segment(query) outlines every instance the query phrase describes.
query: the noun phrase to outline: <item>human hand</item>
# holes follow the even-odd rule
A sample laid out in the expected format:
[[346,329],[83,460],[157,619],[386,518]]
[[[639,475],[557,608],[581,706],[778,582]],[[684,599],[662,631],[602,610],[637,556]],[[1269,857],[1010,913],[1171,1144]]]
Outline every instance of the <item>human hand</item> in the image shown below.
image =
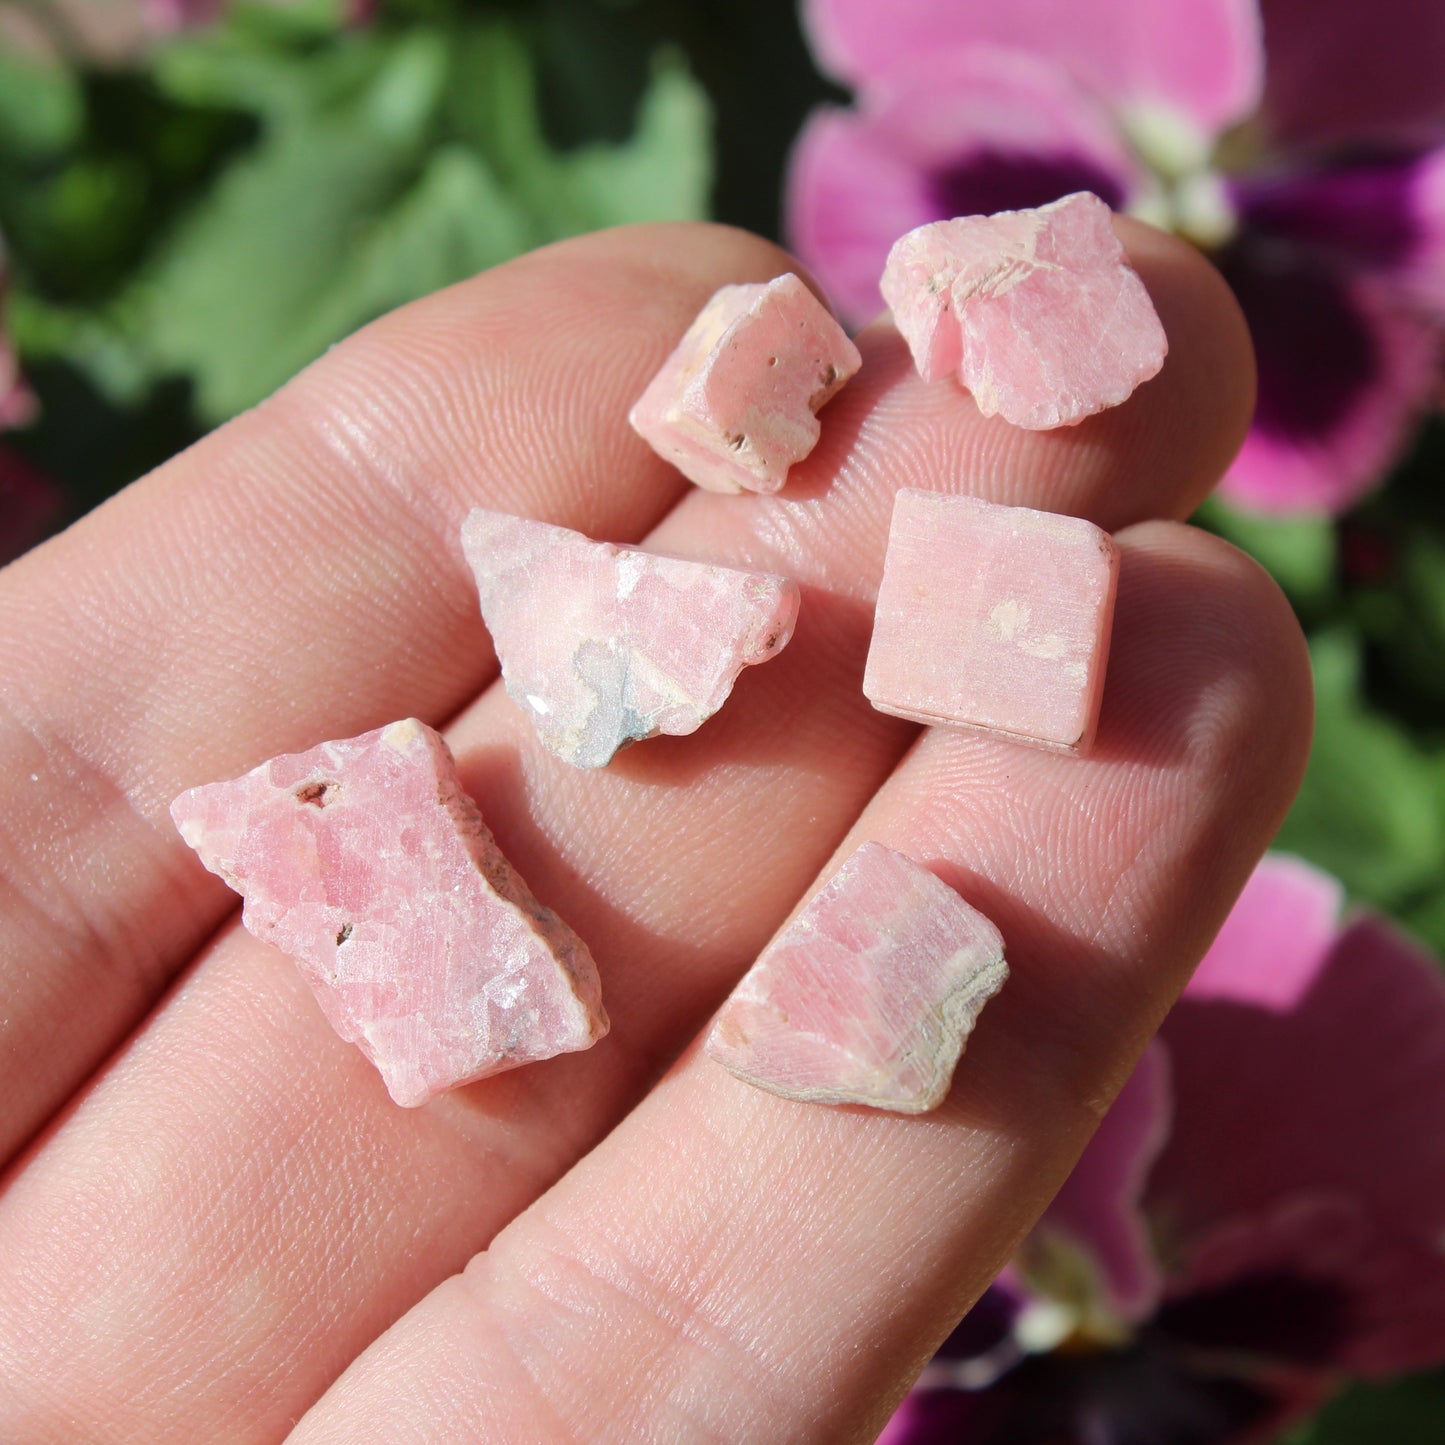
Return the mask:
[[[1225,468],[1250,416],[1252,373],[1245,329],[1218,275],[1182,243],[1120,223],[1171,339],[1166,369],[1122,407],[1062,432],[1030,434],[984,418],[955,385],[922,385],[889,326],[863,334],[864,370],[825,411],[821,445],[777,497],[723,497],[692,490],[629,432],[626,409],[715,286],[777,275],[789,262],[766,243],[717,227],[661,227],[604,233],[537,253],[389,316],[336,349],[290,385],[0,575],[0,1147],[15,1158],[0,1195],[0,1437],[13,1442],[278,1440],[305,1413],[296,1442],[870,1440],[923,1361],[1000,1268],[1062,1180],[1273,833],[1299,779],[1309,730],[1308,664],[1295,621],[1268,577],[1225,544],[1179,524]],[[409,714],[443,722],[469,792],[522,875],[592,946],[614,1030],[600,1045],[400,1110],[358,1052],[332,1034],[292,964],[240,930],[232,896],[183,845],[165,810],[182,788]],[[695,736],[645,742],[599,774],[575,771],[544,752],[500,687],[457,538],[461,516],[477,503],[562,523],[596,536],[797,577],[805,595],[794,641]],[[917,1119],[789,1102],[741,1084],[690,1045],[711,1012],[816,879],[866,837],[930,865],[1002,928],[1013,977],[984,1015],[944,1107]],[[859,689],[893,492],[902,485],[957,491],[1083,515],[1121,534],[1120,590],[1099,741],[1085,760],[901,722],[871,710]]]

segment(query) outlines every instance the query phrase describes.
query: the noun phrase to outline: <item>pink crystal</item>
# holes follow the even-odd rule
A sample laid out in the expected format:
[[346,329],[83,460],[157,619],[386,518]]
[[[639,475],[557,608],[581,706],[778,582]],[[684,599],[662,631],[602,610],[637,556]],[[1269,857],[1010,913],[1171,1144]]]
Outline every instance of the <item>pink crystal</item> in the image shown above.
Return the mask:
[[789,467],[812,452],[821,430],[815,414],[861,366],[860,354],[840,326],[802,281],[789,273],[767,283],[723,286],[704,308],[629,414],[632,427],[660,454],[699,486],[719,492],[774,492],[783,486]]
[[1066,751],[1083,752],[1093,739],[1106,669],[1118,565],[1117,549],[1108,535],[1084,519],[907,489],[897,493],[863,688],[876,709],[925,723],[948,723],[995,732]]
[[789,925],[768,946],[717,1015],[704,1047],[709,1055],[739,1077],[788,1098],[827,1103],[856,1103],[907,1113],[925,1112],[943,1101],[958,1060],[981,1009],[1008,977],[1001,938],[995,926],[926,868],[877,842],[864,843]]
[[892,247],[880,286],[921,376],[930,382],[954,370],[985,416],[997,414],[1023,429],[1045,429],[1074,424],[1093,413],[1118,404],[1162,368],[1168,341],[1149,297],[1112,227],[1110,210],[1097,196],[1081,191],[1039,208],[930,223],[907,234]]
[[195,787],[175,799],[170,811],[184,838],[208,868],[244,896],[243,923],[256,936],[295,958],[333,1028],[372,1059],[397,1104],[417,1106],[438,1092],[533,1061],[588,1048],[607,1032],[597,972],[586,945],[556,914],[538,903],[501,853],[472,801],[461,790],[451,755],[439,735],[414,718],[357,737],[274,758],[236,780]]
[[477,508],[464,520],[463,548],[477,579],[483,615],[499,656],[507,691],[530,717],[544,746],[576,767],[604,767],[624,744],[659,734],[690,734],[723,705],[741,668],[776,657],[791,637],[799,605],[799,588],[789,579],[659,555],[589,539],[573,530]]

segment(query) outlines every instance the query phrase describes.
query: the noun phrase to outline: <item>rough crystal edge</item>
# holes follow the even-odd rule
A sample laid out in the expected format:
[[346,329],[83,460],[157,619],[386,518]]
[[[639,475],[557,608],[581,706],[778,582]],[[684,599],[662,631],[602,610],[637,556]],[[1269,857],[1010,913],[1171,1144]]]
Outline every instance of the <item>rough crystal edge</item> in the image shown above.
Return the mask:
[[818,432],[777,472],[743,445],[736,456],[718,446],[718,436],[686,402],[703,394],[707,377],[702,364],[746,322],[757,315],[765,298],[784,291],[815,312],[818,324],[835,332],[828,337],[836,358],[830,361],[831,381],[815,387],[807,402],[812,419],[862,366],[862,355],[834,316],[797,275],[789,271],[764,283],[737,283],[723,286],[709,299],[627,414],[630,426],[657,453],[701,489],[732,495],[748,492],[771,496],[785,485],[791,468],[809,456],[818,439]]
[[[951,1090],[953,1079],[983,1008],[1001,989],[1009,977],[1003,939],[996,925],[929,869],[902,852],[870,839],[859,846],[807,903],[803,905],[768,944],[719,1011],[704,1038],[703,1053],[741,1081],[770,1094],[796,1102],[863,1107],[909,1115],[927,1113],[940,1106]],[[904,1096],[822,1088],[789,1088],[738,1065],[734,1048],[722,1039],[728,1007],[734,1000],[769,1007],[769,1000],[745,992],[772,950],[807,914],[823,892],[842,883],[850,866],[872,849],[890,854],[950,894],[988,932],[995,957],[981,966],[950,993],[939,1006],[946,1016],[946,1027],[957,1046],[935,1055],[931,1085],[921,1094]]]
[[502,568],[493,565],[490,549],[501,525],[511,523],[539,533],[550,532],[580,552],[588,549],[613,562],[635,555],[677,570],[732,575],[752,584],[760,623],[743,636],[737,667],[730,677],[718,680],[715,704],[684,726],[673,720],[625,737],[608,753],[583,758],[575,749],[563,749],[539,723],[531,708],[528,688],[517,681],[506,657],[499,656],[504,690],[531,722],[541,744],[554,756],[585,771],[604,768],[625,748],[658,736],[687,736],[697,731],[723,707],[732,694],[743,669],[769,662],[787,647],[793,636],[801,605],[801,590],[796,580],[776,574],[595,539],[571,528],[476,506],[468,512],[460,530],[464,554],[482,596],[484,620],[491,630],[493,622],[487,617],[486,596],[488,588],[503,582],[527,560]]
[[200,863],[241,897],[243,921],[254,940],[283,954],[296,968],[339,1038],[358,1048],[377,1071],[392,1100],[400,1107],[417,1108],[440,1094],[519,1067],[590,1048],[610,1032],[610,1020],[602,1003],[600,975],[586,942],[554,911],[538,900],[497,844],[476,803],[461,786],[453,755],[442,736],[417,718],[406,718],[373,730],[383,742],[401,748],[418,735],[438,762],[438,805],[444,807],[457,829],[458,837],[488,888],[499,901],[526,921],[570,983],[577,1015],[586,1025],[575,1041],[544,1057],[498,1060],[473,1073],[448,1082],[444,1087],[410,1090],[371,1052],[363,1030],[340,1028],[322,995],[323,981],[311,963],[286,951],[247,922],[249,894],[224,860],[207,858],[197,831],[201,821],[187,805],[211,791],[269,771],[278,762],[301,758],[327,743],[289,753],[278,754],[237,775],[185,789],[172,800],[168,810],[175,826]]
[[914,1115],[936,1110],[949,1095],[955,1074],[982,1009],[1001,990],[1009,976],[1009,967],[1002,955],[997,961],[984,966],[940,1004],[948,1030],[958,1030],[958,1050],[950,1056],[938,1055],[931,1085],[926,1093],[908,1097],[864,1094],[834,1089],[790,1089],[749,1072],[706,1048],[707,1055],[738,1079],[775,1096],[802,1103],[864,1107],[887,1112]]
[[[961,222],[1034,218],[1087,201],[1111,218],[1114,212],[1091,191],[1076,191],[1037,208],[1018,208],[991,213],[942,219],[920,225],[893,242],[879,286],[920,378],[931,383],[953,373],[987,418],[1001,414],[1008,423],[1024,430],[1054,430],[1082,423],[1085,419],[1122,404],[1143,384],[1157,376],[1168,356],[1168,339],[1153,302],[1124,245],[1108,221],[1108,236],[1115,245],[1110,258],[1125,274],[1123,283],[1143,302],[1139,314],[1151,317],[1157,330],[1158,358],[1144,367],[1129,385],[1080,409],[1046,409],[1043,403],[1036,404],[1030,417],[1004,415],[996,400],[977,394],[963,378],[962,321],[954,288],[959,264],[934,267],[919,264],[915,255],[925,237],[944,233]],[[942,297],[928,313],[910,298],[910,292],[927,283],[930,296]],[[959,332],[957,343],[951,337],[955,328]]]

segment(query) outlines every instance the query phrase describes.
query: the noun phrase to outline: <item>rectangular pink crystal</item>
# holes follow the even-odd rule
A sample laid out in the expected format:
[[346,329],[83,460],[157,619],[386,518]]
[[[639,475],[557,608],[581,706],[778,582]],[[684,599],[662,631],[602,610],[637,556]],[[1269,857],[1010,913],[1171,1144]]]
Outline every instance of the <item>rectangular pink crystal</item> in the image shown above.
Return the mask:
[[414,718],[375,731],[273,759],[239,778],[192,788],[172,803],[172,818],[205,865],[244,896],[243,923],[254,934],[296,960],[333,1028],[373,1060],[397,1104],[417,1106],[438,1092],[522,1064],[589,1047],[607,1032],[596,967],[584,943],[558,916],[537,901],[501,853],[471,799],[462,791],[449,750],[438,734]]
[[1111,537],[1085,519],[908,489],[897,494],[864,682],[864,692],[878,710],[926,723],[942,723],[1005,734],[1019,740],[1072,752],[1084,752],[1093,740],[1104,683],[1119,559]]
[[707,1054],[739,1077],[785,1097],[812,1102],[861,1104],[911,1114],[940,1104],[978,1014],[1007,978],[1002,939],[993,924],[926,868],[877,842],[866,842],[848,858],[833,877],[767,947],[718,1014],[705,1044]]

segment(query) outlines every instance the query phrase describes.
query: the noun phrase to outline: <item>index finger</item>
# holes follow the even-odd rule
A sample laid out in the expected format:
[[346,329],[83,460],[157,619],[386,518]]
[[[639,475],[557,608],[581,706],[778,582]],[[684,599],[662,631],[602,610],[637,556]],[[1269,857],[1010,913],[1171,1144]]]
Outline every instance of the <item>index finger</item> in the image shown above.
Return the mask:
[[771,278],[791,263],[767,242],[727,228],[691,224],[599,234],[537,252],[391,315],[344,343],[255,411],[235,420],[0,575],[0,1050],[0,1164],[32,1132],[131,1027],[235,900],[216,878],[200,873],[165,811],[184,786],[238,773],[271,755],[410,715],[441,723],[496,674],[455,532],[464,510],[480,502],[623,541],[643,536],[686,485],[629,431],[626,410],[703,300],[723,281]]

